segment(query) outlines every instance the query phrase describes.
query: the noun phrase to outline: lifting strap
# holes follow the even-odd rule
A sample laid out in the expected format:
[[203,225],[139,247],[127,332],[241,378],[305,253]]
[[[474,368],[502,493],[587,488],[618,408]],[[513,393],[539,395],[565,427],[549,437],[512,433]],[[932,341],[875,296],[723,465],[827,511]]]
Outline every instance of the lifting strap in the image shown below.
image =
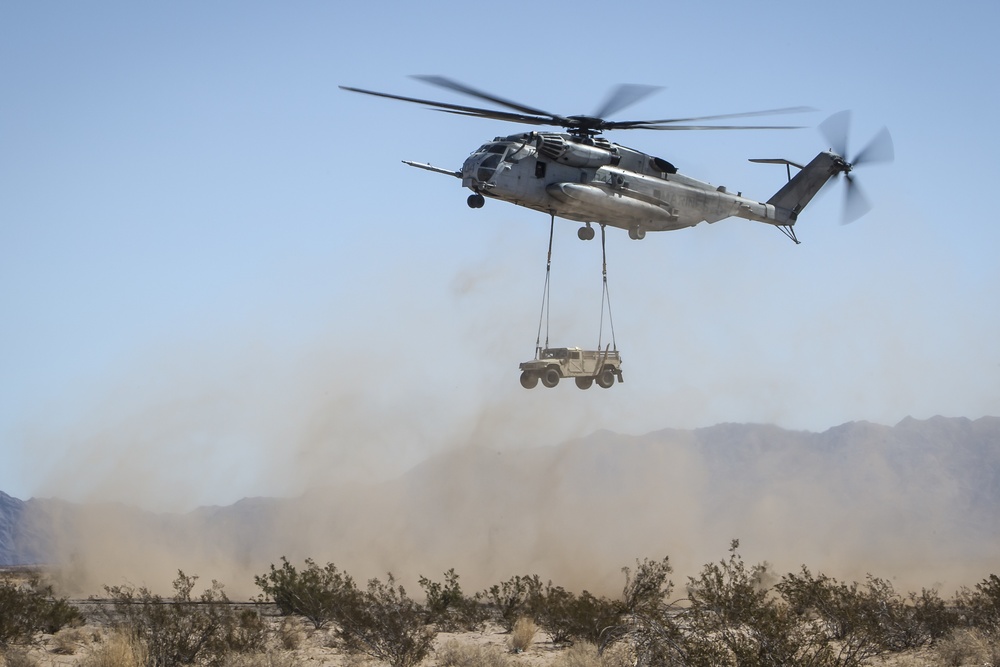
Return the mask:
[[536,358],[540,358],[542,347],[540,346],[542,325],[544,320],[545,326],[545,347],[547,348],[549,344],[549,295],[552,251],[554,228],[554,212],[551,212],[551,217],[546,269],[541,308],[540,318],[536,340]]
[[597,349],[600,350],[602,342],[604,317],[604,307],[606,302],[613,349],[617,352],[617,347],[615,337],[607,277],[606,246],[606,225],[601,223],[602,266],[603,288],[601,310],[601,317]]

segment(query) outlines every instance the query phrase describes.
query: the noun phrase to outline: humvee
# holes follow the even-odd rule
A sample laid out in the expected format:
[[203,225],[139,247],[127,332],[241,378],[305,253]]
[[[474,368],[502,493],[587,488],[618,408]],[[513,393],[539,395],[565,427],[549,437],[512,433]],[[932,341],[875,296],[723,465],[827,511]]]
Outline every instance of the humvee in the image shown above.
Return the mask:
[[545,387],[555,387],[561,378],[573,377],[579,389],[589,389],[595,381],[601,388],[610,388],[616,380],[623,382],[620,353],[616,350],[584,350],[578,347],[540,348],[535,359],[521,363],[519,367],[522,372],[520,378],[521,385],[528,390],[534,388],[540,380]]

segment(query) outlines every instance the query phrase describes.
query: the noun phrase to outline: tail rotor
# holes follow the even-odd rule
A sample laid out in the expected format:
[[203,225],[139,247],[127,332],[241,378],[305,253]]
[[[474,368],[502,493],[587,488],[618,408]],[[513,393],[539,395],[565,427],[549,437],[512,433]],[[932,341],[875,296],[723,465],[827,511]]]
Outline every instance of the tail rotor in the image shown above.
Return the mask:
[[841,224],[849,224],[866,214],[871,208],[869,201],[851,173],[855,167],[863,164],[888,163],[894,161],[894,148],[891,136],[887,128],[883,127],[851,160],[847,158],[851,111],[845,110],[832,115],[820,124],[819,129],[826,139],[837,159],[836,164],[838,175],[843,174],[846,181],[843,214]]

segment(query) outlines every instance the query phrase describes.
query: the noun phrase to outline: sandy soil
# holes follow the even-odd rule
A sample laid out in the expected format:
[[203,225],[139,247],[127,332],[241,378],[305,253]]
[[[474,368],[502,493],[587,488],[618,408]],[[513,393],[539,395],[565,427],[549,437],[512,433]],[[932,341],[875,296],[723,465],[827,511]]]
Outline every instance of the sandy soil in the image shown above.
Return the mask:
[[[435,652],[422,663],[422,667],[442,667],[442,655],[449,644],[492,650],[503,656],[505,665],[513,667],[580,667],[579,661],[569,661],[570,648],[555,645],[547,641],[543,633],[539,633],[530,647],[522,653],[512,653],[509,648],[509,635],[500,628],[493,626],[478,632],[452,633],[438,633],[435,639]],[[346,654],[334,645],[332,632],[328,630],[315,630],[306,623],[297,620],[299,647],[289,650],[275,648],[272,660],[246,661],[234,661],[234,667],[374,667],[382,663],[359,656]],[[13,648],[25,652],[41,667],[69,667],[82,664],[85,659],[108,639],[108,629],[98,625],[87,625],[81,628],[64,630],[58,635],[42,635],[30,646]],[[923,649],[883,657],[871,660],[872,667],[944,667],[944,663],[933,649]],[[272,618],[275,646],[280,621]]]

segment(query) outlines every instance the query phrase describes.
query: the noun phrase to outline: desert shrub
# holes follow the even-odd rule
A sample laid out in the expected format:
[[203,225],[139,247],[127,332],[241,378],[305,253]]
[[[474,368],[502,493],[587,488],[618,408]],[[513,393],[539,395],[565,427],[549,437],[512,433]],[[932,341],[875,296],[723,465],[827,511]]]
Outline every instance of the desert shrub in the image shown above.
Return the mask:
[[4,578],[0,583],[0,646],[26,641],[38,632],[53,634],[68,625],[82,622],[82,614],[64,599],[55,597],[51,585],[43,584],[38,578],[33,576],[27,582],[17,582],[9,578]]
[[80,662],[80,667],[145,667],[148,662],[148,652],[144,643],[132,634],[120,631],[111,633],[106,639]]
[[838,642],[839,654],[847,660],[860,660],[888,651],[901,651],[927,644],[945,636],[954,626],[956,619],[935,591],[924,589],[920,594],[910,593],[906,599],[897,594],[889,582],[869,575],[864,586],[857,583],[847,584],[822,574],[815,576],[804,566],[799,574],[787,574],[775,587],[794,613],[812,621],[830,638]]
[[525,616],[517,619],[513,625],[508,641],[509,649],[514,653],[520,653],[525,651],[532,645],[539,626],[530,618]]
[[539,594],[533,611],[537,625],[549,635],[550,641],[556,644],[568,642],[574,636],[575,626],[573,614],[577,596],[561,587],[553,586],[551,580]]
[[971,627],[995,634],[1000,634],[1000,577],[992,573],[990,576],[978,584],[971,590],[964,588],[956,595],[956,606],[964,623]]
[[471,631],[481,627],[487,618],[487,612],[478,600],[465,596],[458,582],[459,577],[453,568],[444,573],[445,582],[435,582],[423,576],[419,578],[419,584],[424,591],[426,597],[425,608],[427,616],[427,622],[436,625],[441,631],[450,632],[462,630]]
[[517,575],[506,581],[491,587],[481,594],[491,605],[496,616],[496,620],[507,632],[511,632],[517,620],[523,616],[534,616],[543,588],[541,581],[537,575],[523,576]]
[[563,643],[575,640],[585,640],[595,644],[599,642],[604,630],[618,625],[621,606],[603,597],[597,598],[585,590],[578,596],[549,582],[539,595],[533,607],[535,619],[541,629],[547,633],[553,643]]
[[834,655],[829,640],[811,624],[799,622],[798,616],[788,606],[769,593],[767,564],[747,566],[738,552],[739,542],[733,539],[729,559],[705,565],[700,576],[688,579],[688,607],[677,616],[684,629],[684,641],[679,644],[679,651],[687,665],[734,665],[760,667],[795,665],[821,666],[859,663],[843,663]]
[[670,576],[672,569],[667,557],[659,561],[647,559],[637,563],[634,571],[627,567],[622,568],[625,579],[621,600],[618,604],[618,619],[616,624],[606,628],[600,632],[598,645],[602,655],[618,647],[627,647],[635,665],[675,665],[684,654],[681,649],[684,639],[682,629],[677,623],[677,613],[668,600],[674,588]]
[[510,659],[502,652],[494,647],[486,647],[478,645],[467,645],[451,640],[437,650],[436,655],[437,662],[440,667],[509,667]]
[[387,663],[392,667],[413,667],[428,655],[433,645],[434,633],[424,624],[425,612],[420,605],[407,596],[404,587],[396,585],[393,575],[389,574],[385,583],[376,578],[370,580],[364,593],[358,592],[351,604],[341,608],[342,613],[336,616],[338,637],[350,651],[362,653]]
[[255,584],[263,591],[262,598],[272,600],[283,615],[299,614],[309,620],[317,630],[323,628],[335,618],[349,612],[357,603],[358,591],[352,578],[346,573],[340,572],[332,562],[321,568],[311,559],[305,559],[305,568],[300,572],[282,556],[282,567],[277,569],[272,563],[267,574],[255,577]]
[[152,667],[172,667],[176,665],[199,663],[219,666],[229,653],[260,651],[264,646],[266,638],[265,625],[257,612],[249,609],[237,610],[232,606],[221,585],[216,581],[197,598],[191,597],[197,576],[188,576],[179,570],[177,579],[173,582],[174,596],[167,601],[145,588],[136,589],[130,585],[110,587],[105,586],[106,594],[112,602],[114,626],[125,632],[131,632],[146,645],[148,652],[148,664]]

